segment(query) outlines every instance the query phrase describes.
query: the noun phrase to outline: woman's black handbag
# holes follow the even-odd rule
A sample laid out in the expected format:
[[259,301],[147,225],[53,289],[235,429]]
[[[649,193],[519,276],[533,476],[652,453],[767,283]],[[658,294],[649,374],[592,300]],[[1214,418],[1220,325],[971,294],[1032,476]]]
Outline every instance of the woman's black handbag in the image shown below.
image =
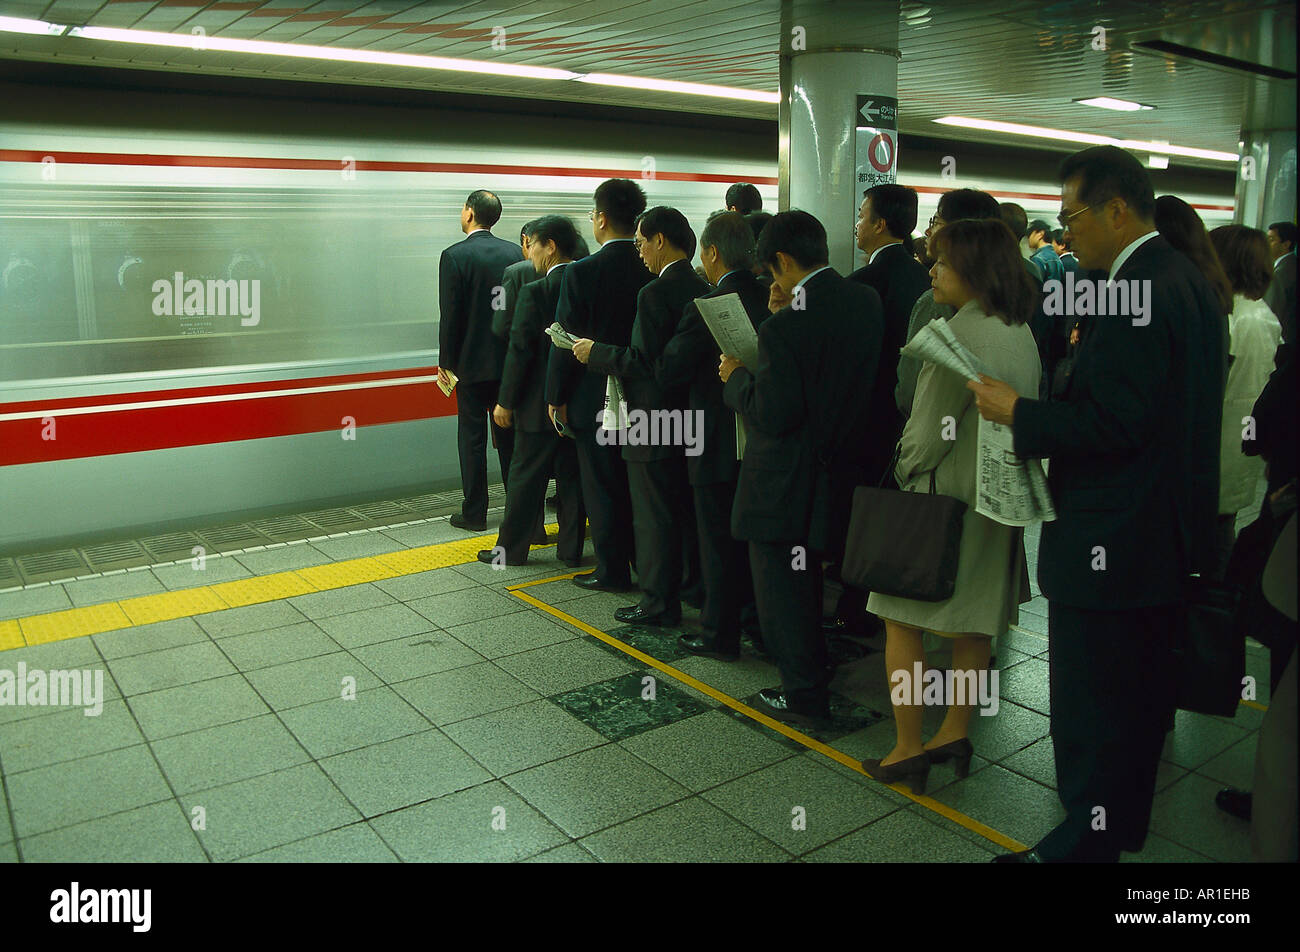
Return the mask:
[[[855,489],[841,576],[845,582],[862,590],[935,603],[951,597],[955,587],[964,515],[968,504],[956,498],[935,493],[935,474],[931,470],[929,494],[862,486]],[[893,463],[886,472],[886,479],[893,470]]]
[[1176,704],[1178,709],[1226,717],[1234,716],[1242,695],[1245,670],[1245,633],[1238,627],[1239,588],[1194,576],[1189,582],[1184,623],[1175,640]]

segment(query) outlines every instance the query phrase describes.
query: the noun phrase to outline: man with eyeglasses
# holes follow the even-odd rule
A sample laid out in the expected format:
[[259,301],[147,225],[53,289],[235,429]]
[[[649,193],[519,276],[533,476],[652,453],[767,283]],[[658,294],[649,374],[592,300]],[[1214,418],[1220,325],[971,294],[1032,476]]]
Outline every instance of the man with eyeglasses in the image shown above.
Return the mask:
[[1017,455],[1050,458],[1049,482],[1058,518],[1043,525],[1038,561],[1039,585],[1049,602],[1050,704],[1058,792],[1067,817],[1031,850],[998,858],[1014,862],[1116,861],[1121,851],[1139,852],[1145,840],[1165,732],[1171,720],[1175,692],[1173,647],[1177,631],[1184,624],[1188,577],[1213,568],[1219,475],[1219,437],[1227,359],[1226,320],[1205,277],[1154,230],[1154,194],[1147,172],[1132,154],[1104,145],[1079,152],[1062,163],[1062,219],[1082,269],[1107,269],[1110,281],[1142,282],[1150,289],[1142,321],[1123,314],[1094,315],[1064,394],[1052,402],[1019,397],[1002,381],[969,382],[981,416],[1012,427]]
[[[573,583],[586,590],[627,591],[632,587],[630,567],[634,560],[632,516],[626,468],[615,440],[597,440],[598,418],[606,402],[607,375],[589,370],[570,351],[553,347],[547,369],[546,398],[551,418],[563,421],[573,432],[577,446],[583,494],[598,564],[593,572],[575,577]],[[565,267],[555,319],[574,337],[598,340],[622,347],[629,346],[639,291],[652,279],[633,244],[635,221],[647,205],[643,190],[630,179],[609,179],[597,187],[590,219],[594,236],[601,246],[598,252]]]

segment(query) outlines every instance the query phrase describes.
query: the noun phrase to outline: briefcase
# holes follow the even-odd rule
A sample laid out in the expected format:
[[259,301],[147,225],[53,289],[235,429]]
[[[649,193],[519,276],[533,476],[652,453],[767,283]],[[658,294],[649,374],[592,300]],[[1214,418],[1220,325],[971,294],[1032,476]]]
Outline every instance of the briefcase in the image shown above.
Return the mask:
[[943,601],[954,593],[966,503],[953,497],[935,493],[935,475],[931,471],[929,494],[862,486],[855,488],[841,577],[852,586],[872,592],[930,602]]
[[1245,670],[1245,634],[1236,623],[1241,594],[1239,588],[1194,576],[1189,581],[1184,622],[1176,633],[1174,650],[1176,679],[1176,706],[1180,709],[1206,714],[1229,717],[1234,716],[1242,695]]

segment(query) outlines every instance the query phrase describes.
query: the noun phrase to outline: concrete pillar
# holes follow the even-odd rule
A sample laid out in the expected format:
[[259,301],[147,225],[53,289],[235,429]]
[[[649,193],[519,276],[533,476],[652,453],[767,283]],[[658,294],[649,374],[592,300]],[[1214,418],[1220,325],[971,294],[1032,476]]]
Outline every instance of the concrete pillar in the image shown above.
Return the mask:
[[817,217],[827,230],[831,265],[846,275],[858,265],[853,231],[863,191],[874,184],[897,181],[897,85],[899,2],[873,2],[862,6],[818,3],[811,0],[782,0],[782,28],[779,183],[779,210],[802,209]]
[[1297,187],[1296,89],[1294,83],[1260,83],[1250,92],[1241,135],[1240,159],[1237,174],[1235,222],[1264,230],[1271,221],[1296,221]]

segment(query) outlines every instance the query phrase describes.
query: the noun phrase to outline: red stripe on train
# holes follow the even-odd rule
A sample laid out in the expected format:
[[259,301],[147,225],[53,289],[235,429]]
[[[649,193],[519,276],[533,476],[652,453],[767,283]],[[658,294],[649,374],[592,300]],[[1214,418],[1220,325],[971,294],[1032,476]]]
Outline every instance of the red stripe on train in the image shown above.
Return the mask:
[[[340,172],[346,166],[338,159],[102,153],[0,149],[0,161],[41,163],[48,156],[59,162],[72,164],[292,170],[310,170]],[[450,173],[640,179],[644,175],[642,170],[507,165],[368,160],[356,160],[350,168],[361,171]],[[653,178],[674,181],[732,183],[737,180],[735,175],[714,173],[663,172],[655,172]],[[773,176],[750,178],[754,184],[776,185],[778,180]]]
[[0,422],[0,466],[45,462],[321,432],[343,431],[345,416],[355,421],[358,450],[365,452],[365,427],[449,416],[456,412],[454,398],[445,398],[434,382],[288,395],[188,405],[124,409],[53,417],[55,439],[44,439],[48,424],[38,417]]

